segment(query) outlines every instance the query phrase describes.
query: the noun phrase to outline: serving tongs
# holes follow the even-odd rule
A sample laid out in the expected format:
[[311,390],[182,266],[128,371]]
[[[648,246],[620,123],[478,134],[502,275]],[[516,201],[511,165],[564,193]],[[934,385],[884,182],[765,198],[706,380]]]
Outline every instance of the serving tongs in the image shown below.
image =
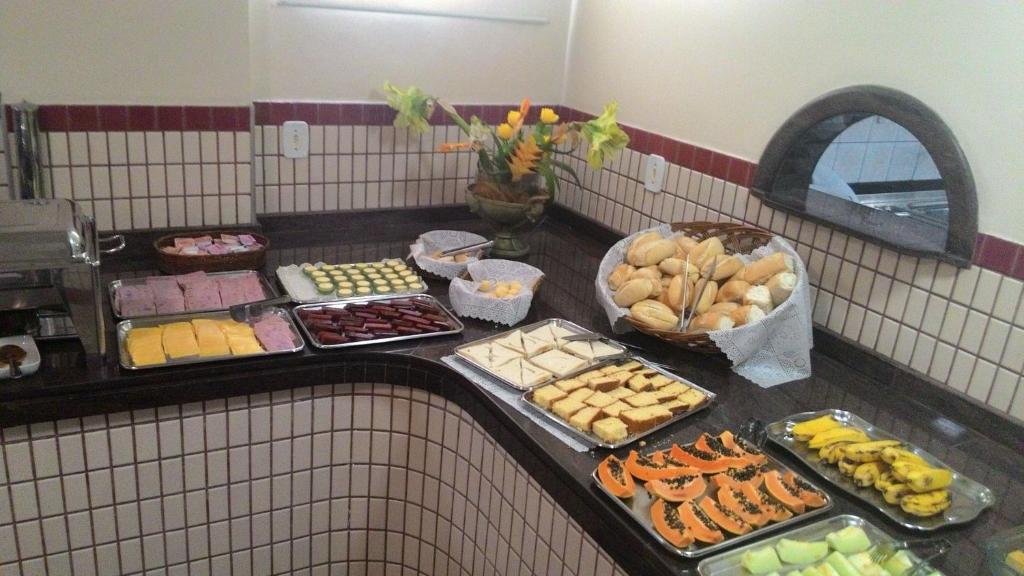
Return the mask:
[[640,352],[646,352],[646,349],[639,346],[619,341],[597,333],[588,333],[584,334],[576,334],[560,338],[568,342],[581,341],[585,341],[589,342],[598,341],[614,346],[618,346]]
[[238,322],[247,323],[251,323],[259,319],[271,308],[277,305],[291,303],[291,297],[287,295],[277,297],[248,303],[242,304],[234,305],[229,308],[229,314],[232,319]]
[[486,241],[480,242],[447,250],[441,251],[439,256],[444,257],[453,256],[461,254],[489,248],[493,246],[494,242],[490,240]]
[[[711,278],[713,278],[717,267],[718,259],[716,256],[712,261],[711,268],[708,274],[705,282],[701,287],[700,291],[694,296],[692,306],[688,298],[688,285],[685,281],[683,284],[683,309],[680,314],[680,322],[677,328],[677,332],[682,332],[689,327],[696,312],[696,308],[706,290]],[[688,273],[690,258],[688,253],[685,261],[686,265],[684,269],[684,273]],[[688,305],[690,305],[690,310],[688,315],[683,313]],[[703,274],[698,276],[697,284],[701,281]]]

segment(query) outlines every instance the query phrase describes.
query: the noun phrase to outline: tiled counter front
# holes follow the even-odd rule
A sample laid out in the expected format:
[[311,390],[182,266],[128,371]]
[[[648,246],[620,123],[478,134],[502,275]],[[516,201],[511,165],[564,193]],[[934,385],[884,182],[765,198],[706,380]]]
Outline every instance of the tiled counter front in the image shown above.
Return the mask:
[[0,466],[0,575],[110,575],[119,574],[218,575],[453,574],[622,574],[621,570],[511,456],[466,412],[444,398],[419,389],[387,384],[345,384],[293,390],[4,429]]
[[[583,189],[566,183],[556,201],[625,235],[664,222],[693,221],[739,221],[771,230],[790,241],[807,264],[814,301],[814,324],[963,394],[995,411],[1024,421],[1024,297],[1024,248],[997,238],[981,235],[972,267],[963,269],[929,259],[906,256],[765,205],[749,191],[755,166],[745,161],[640,130],[630,129],[631,147],[599,172],[585,166],[585,147],[579,150],[573,162],[583,180]],[[647,193],[641,180],[645,154],[660,153],[669,163],[663,193]],[[588,118],[575,110],[561,108],[563,118]]]

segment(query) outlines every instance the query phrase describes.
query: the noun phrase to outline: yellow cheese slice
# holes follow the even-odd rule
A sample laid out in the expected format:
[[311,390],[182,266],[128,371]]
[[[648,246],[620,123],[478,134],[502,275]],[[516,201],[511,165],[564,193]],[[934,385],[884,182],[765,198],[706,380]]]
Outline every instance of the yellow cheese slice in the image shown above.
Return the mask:
[[126,347],[132,362],[136,366],[147,366],[167,363],[162,344],[162,329],[158,327],[148,327],[146,328],[135,328],[129,331],[127,337]]
[[227,338],[231,353],[236,356],[252,354],[256,354],[264,352],[254,336],[241,336],[229,335]]
[[204,357],[230,355],[230,350],[227,339],[218,322],[214,320],[206,319],[193,319],[192,323],[199,349],[199,355]]
[[163,325],[163,331],[162,342],[165,353],[172,359],[184,358],[199,355],[199,347],[191,324],[187,322],[176,322],[167,325]]

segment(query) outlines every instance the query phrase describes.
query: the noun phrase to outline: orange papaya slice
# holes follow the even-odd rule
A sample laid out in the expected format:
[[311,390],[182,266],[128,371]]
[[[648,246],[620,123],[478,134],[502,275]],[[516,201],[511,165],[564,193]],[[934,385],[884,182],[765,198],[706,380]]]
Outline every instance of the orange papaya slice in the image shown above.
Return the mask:
[[609,455],[606,459],[601,462],[598,467],[598,476],[602,484],[608,492],[621,499],[630,498],[634,496],[635,492],[635,482],[631,474],[627,471],[623,462],[613,455]]
[[780,522],[793,517],[793,513],[773,499],[770,495],[751,483],[747,482],[740,485],[740,490],[743,495],[752,502],[761,507],[766,513],[769,521]]
[[641,454],[634,450],[631,450],[625,462],[625,467],[628,472],[640,480],[647,481],[670,477],[684,473],[687,469],[686,467],[678,466],[666,462],[664,455],[659,452],[652,455]]
[[797,495],[803,503],[812,508],[819,508],[825,505],[827,501],[825,494],[813,486],[805,480],[791,471],[787,471],[783,476],[783,480],[787,486],[795,490]]
[[710,517],[696,505],[691,502],[684,502],[678,506],[679,516],[684,524],[696,540],[702,542],[710,544],[721,542],[724,540],[724,535]]
[[736,451],[729,447],[718,437],[703,433],[693,445],[695,447],[701,450],[721,455],[722,458],[731,463],[732,466],[737,467],[745,466],[754,463],[752,459],[747,455],[741,451]]
[[739,484],[746,482],[752,483],[755,487],[760,487],[763,482],[763,473],[766,469],[752,464],[741,468],[731,468],[712,477],[712,481],[719,487],[727,485],[737,489]]
[[740,535],[748,533],[753,529],[751,525],[746,522],[736,514],[723,508],[714,500],[708,496],[701,500],[699,505],[701,510],[718,526],[725,531],[735,535]]
[[679,513],[675,506],[666,504],[663,499],[656,499],[650,508],[652,523],[658,533],[670,543],[678,548],[685,548],[694,542],[694,536],[682,521]]
[[790,510],[795,513],[800,514],[805,511],[806,506],[795,488],[789,486],[784,480],[778,470],[771,470],[764,475],[764,490],[777,501]]
[[706,483],[701,473],[695,469],[687,469],[691,472],[666,478],[652,480],[646,483],[645,487],[651,494],[669,502],[679,502],[692,500],[702,495],[706,488]]
[[717,499],[720,506],[724,509],[738,516],[749,524],[755,527],[760,527],[766,524],[770,521],[770,514],[762,507],[745,496],[740,489],[735,488],[731,486],[722,486],[717,493]]
[[671,448],[671,458],[679,461],[687,465],[699,469],[702,473],[710,474],[723,472],[738,463],[735,459],[728,458],[719,453],[703,450],[692,445],[681,445],[674,444]]
[[767,461],[767,457],[761,450],[746,443],[742,443],[736,439],[731,431],[725,429],[718,437],[722,444],[732,451],[739,454],[748,461],[759,466],[764,465]]

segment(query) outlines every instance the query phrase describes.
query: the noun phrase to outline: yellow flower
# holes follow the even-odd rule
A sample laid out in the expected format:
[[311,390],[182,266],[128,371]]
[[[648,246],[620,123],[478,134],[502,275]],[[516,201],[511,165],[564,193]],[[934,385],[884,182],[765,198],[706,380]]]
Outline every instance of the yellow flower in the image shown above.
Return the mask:
[[519,122],[522,116],[518,110],[510,110],[507,115],[507,123],[510,125],[514,125]]
[[509,159],[508,163],[512,176],[513,182],[518,182],[523,176],[534,172],[542,153],[535,140],[533,135],[529,135],[526,140],[518,142],[515,150]]
[[509,123],[503,123],[498,126],[496,131],[499,138],[506,140],[511,139],[515,131]]
[[553,109],[549,108],[542,108],[540,115],[540,121],[545,124],[553,124],[559,121],[559,116],[555,113]]

